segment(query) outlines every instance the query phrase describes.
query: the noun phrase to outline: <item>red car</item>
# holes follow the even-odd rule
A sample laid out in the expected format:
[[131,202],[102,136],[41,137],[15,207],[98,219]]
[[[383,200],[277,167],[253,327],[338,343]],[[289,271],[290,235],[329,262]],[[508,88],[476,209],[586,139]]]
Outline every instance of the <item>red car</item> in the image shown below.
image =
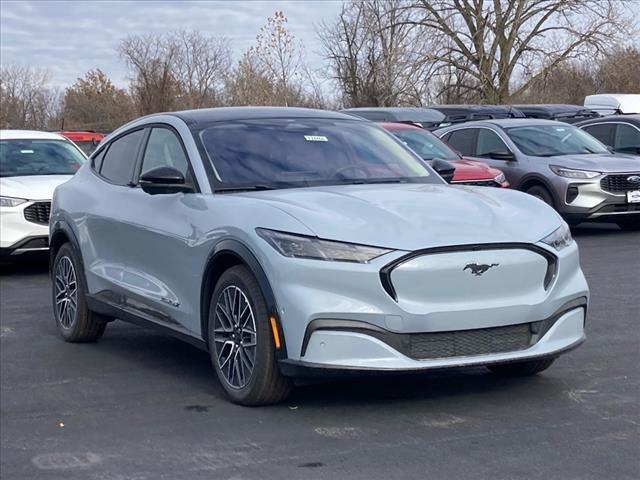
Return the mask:
[[466,160],[433,134],[419,127],[402,123],[379,123],[380,126],[392,133],[427,162],[437,158],[450,162],[455,168],[452,184],[460,184],[490,186],[508,188],[509,184],[501,171],[478,161]]
[[92,131],[61,131],[60,134],[72,141],[88,156],[96,149],[99,143],[105,136],[104,134]]

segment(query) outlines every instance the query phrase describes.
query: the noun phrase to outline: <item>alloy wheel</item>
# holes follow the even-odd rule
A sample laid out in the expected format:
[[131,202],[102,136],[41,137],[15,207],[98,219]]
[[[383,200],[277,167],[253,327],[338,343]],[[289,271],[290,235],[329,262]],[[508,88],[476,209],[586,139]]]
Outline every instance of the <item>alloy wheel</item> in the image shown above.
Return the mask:
[[257,341],[255,318],[251,306],[245,293],[235,285],[230,285],[223,290],[218,297],[215,307],[213,333],[215,354],[219,369],[230,386],[239,389],[244,387],[249,383],[254,367],[256,355]]
[[54,283],[55,281],[55,306],[59,322],[62,327],[66,329],[71,328],[76,318],[77,310],[77,280],[75,270],[72,262],[68,256],[62,256],[56,265]]

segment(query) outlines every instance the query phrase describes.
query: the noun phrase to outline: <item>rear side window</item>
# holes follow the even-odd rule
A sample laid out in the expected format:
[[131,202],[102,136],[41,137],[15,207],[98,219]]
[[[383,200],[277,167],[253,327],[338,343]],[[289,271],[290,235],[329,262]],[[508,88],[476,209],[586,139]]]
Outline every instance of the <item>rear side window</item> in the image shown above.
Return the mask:
[[120,185],[127,185],[132,179],[133,174],[140,145],[144,135],[144,130],[137,130],[118,139],[112,142],[103,158],[100,170],[101,175],[111,182]]
[[600,125],[591,125],[583,128],[585,131],[597,139],[601,142],[608,146],[613,146],[612,137],[612,133],[614,128],[614,124],[602,124]]
[[640,130],[630,125],[624,124],[618,124],[616,129],[614,143],[614,150],[622,152],[636,154],[640,153]]
[[447,141],[452,147],[465,156],[470,156],[474,155],[475,147],[475,129],[463,129],[452,132]]
[[490,157],[492,152],[504,152],[509,151],[508,147],[496,133],[487,129],[479,129],[478,134],[477,147],[475,156],[480,157]]

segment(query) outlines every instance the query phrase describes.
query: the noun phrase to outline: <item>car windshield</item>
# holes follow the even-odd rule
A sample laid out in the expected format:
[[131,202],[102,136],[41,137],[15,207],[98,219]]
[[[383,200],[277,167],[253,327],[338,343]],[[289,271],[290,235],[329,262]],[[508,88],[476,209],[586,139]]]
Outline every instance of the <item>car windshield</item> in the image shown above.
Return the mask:
[[0,176],[5,177],[13,176],[58,175],[73,174],[85,163],[85,158],[76,147],[64,140],[16,139],[0,140]]
[[504,129],[509,137],[524,154],[532,156],[552,156],[578,154],[609,153],[606,147],[593,137],[579,128],[568,125],[538,125],[511,127]]
[[219,190],[239,188],[283,188],[316,185],[330,185],[360,183],[442,183],[441,179],[423,162],[389,134],[371,123],[349,120],[299,118],[267,119],[218,122],[200,127],[194,132],[204,147],[213,165]]
[[397,129],[389,130],[410,148],[425,160],[431,160],[438,158],[449,161],[459,160],[460,158],[452,149],[434,135],[429,133],[424,130],[415,128]]

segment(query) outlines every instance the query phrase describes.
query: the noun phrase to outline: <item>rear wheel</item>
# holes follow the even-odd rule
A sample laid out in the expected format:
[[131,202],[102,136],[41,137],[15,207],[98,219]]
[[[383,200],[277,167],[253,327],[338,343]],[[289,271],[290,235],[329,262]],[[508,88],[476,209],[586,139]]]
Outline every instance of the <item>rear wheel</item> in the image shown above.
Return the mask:
[[617,224],[622,230],[627,231],[640,231],[640,218],[636,219],[626,219],[617,221]]
[[530,361],[502,364],[491,365],[487,367],[489,370],[498,375],[515,377],[518,376],[530,376],[542,372],[551,366],[555,360],[554,358],[543,359]]
[[70,244],[66,243],[59,249],[54,260],[52,268],[52,287],[54,315],[59,332],[66,342],[92,342],[97,340],[103,335],[107,322],[111,319],[93,312],[88,309],[85,296],[87,291],[80,263],[75,252]]
[[550,206],[555,208],[554,202],[551,194],[545,186],[539,185],[533,185],[526,190],[526,194],[527,193],[538,198],[546,203]]
[[260,405],[276,403],[286,398],[291,389],[291,381],[281,374],[276,362],[276,353],[270,328],[267,309],[263,294],[253,274],[245,266],[234,266],[221,275],[210,301],[208,333],[210,356],[220,382],[233,402],[245,405]]

